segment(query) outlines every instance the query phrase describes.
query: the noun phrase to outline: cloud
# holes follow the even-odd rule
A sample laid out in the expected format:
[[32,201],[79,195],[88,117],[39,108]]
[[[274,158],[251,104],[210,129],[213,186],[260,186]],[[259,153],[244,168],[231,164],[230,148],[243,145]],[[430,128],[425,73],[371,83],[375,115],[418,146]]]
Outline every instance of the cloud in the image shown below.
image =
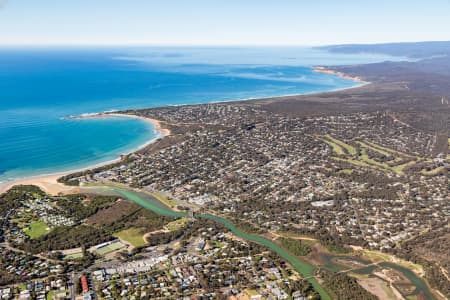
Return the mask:
[[0,0],[0,9],[4,8],[7,4],[8,0]]

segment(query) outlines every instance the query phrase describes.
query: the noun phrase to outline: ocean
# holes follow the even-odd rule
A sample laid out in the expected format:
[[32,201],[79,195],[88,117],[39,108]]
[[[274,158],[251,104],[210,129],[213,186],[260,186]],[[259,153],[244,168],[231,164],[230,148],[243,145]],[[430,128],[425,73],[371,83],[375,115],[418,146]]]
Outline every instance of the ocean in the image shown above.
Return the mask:
[[334,76],[314,72],[311,67],[315,65],[341,65],[406,59],[373,54],[360,54],[356,55],[334,54],[312,48],[300,47],[273,48],[269,47],[167,47],[65,48],[61,47],[45,48],[21,48],[5,47],[0,49],[0,183],[16,179],[77,169],[112,160],[123,154],[128,153],[143,144],[159,136],[151,124],[138,119],[116,117],[112,118],[67,119],[68,116],[111,110],[213,102],[319,92],[352,87],[360,83]]

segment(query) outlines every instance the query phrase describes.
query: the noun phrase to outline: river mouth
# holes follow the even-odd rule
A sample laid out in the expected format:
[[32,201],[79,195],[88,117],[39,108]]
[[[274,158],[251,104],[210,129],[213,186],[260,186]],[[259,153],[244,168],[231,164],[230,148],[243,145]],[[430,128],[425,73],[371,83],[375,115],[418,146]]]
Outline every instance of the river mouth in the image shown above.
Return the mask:
[[[335,272],[344,272],[353,274],[354,277],[360,278],[377,278],[389,283],[404,297],[410,299],[436,299],[425,282],[412,271],[406,268],[390,262],[381,262],[375,263],[370,260],[351,255],[340,255],[327,252],[319,252],[319,259],[320,263],[314,265],[305,260],[290,253],[281,247],[276,243],[266,238],[259,235],[246,233],[239,229],[231,222],[224,218],[210,214],[195,214],[195,218],[206,219],[214,221],[223,225],[238,237],[264,246],[270,250],[276,253],[291,264],[314,288],[320,295],[322,299],[331,299],[327,292],[319,283],[314,276],[315,271],[320,268]],[[175,211],[154,197],[149,194],[120,186],[104,185],[91,185],[93,186],[82,187],[81,192],[105,195],[112,195],[122,197],[156,213],[164,216],[178,218],[189,217],[189,212]]]

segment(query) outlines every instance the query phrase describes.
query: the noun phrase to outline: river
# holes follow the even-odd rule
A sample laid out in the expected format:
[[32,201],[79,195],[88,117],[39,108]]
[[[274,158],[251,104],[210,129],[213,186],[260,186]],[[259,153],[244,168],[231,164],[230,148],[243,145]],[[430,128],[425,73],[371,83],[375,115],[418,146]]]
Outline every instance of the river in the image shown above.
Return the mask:
[[[260,244],[274,252],[291,264],[314,288],[324,300],[331,300],[330,296],[314,277],[315,266],[290,253],[272,241],[259,235],[246,233],[238,228],[231,222],[221,217],[209,214],[196,214],[195,218],[211,220],[221,224],[227,228],[235,235],[243,239]],[[135,203],[160,215],[177,218],[183,217],[187,217],[189,213],[183,212],[175,211],[148,194],[115,186],[94,186],[81,189],[86,192],[108,195],[115,195],[123,197]],[[423,280],[416,276],[416,274],[410,270],[395,264],[387,262],[379,263],[380,266],[391,268],[402,273],[405,277],[409,279],[415,287],[414,292],[410,295],[416,295],[420,294],[425,295],[427,299],[433,300],[435,298]],[[355,261],[366,264],[371,262],[353,257],[327,254],[322,257],[326,263],[323,267],[330,270],[337,271],[345,269],[344,265],[336,263],[336,259],[343,258],[350,258]],[[374,270],[375,266],[369,266],[354,271],[359,274],[368,275]]]

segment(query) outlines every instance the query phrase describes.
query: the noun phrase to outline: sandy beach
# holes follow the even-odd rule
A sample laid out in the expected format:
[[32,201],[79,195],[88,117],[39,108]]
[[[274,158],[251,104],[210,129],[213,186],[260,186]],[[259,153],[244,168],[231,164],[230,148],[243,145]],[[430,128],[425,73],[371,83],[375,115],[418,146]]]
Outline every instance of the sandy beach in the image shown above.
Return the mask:
[[57,182],[58,178],[72,172],[65,172],[63,173],[55,174],[29,178],[25,179],[21,179],[9,182],[4,183],[0,185],[0,193],[4,193],[14,186],[19,185],[36,185],[49,194],[53,195],[64,194],[76,193],[78,189],[77,187],[71,187]]
[[[17,185],[35,185],[39,187],[47,193],[52,195],[76,193],[80,191],[78,187],[67,186],[57,181],[58,178],[70,174],[95,168],[114,163],[120,161],[120,157],[113,160],[111,160],[98,164],[83,168],[39,176],[24,178],[11,181],[0,184],[0,195]],[[171,135],[170,129],[163,128],[160,121],[155,119],[140,116],[116,113],[100,113],[95,115],[79,117],[82,118],[123,117],[135,118],[143,120],[150,123],[155,126],[155,129],[160,132],[160,135],[153,139],[148,141],[142,145],[128,153],[134,153],[146,147],[160,138]]]
[[171,131],[167,128],[163,128],[161,124],[161,121],[156,119],[145,117],[134,115],[115,113],[108,113],[106,114],[99,115],[107,117],[110,116],[125,117],[136,118],[150,123],[154,125],[156,130],[160,132],[162,135],[162,137],[166,136],[171,135]]
[[364,83],[368,83],[359,77],[355,76],[351,76],[342,72],[337,71],[329,69],[323,66],[317,66],[313,68],[315,72],[320,73],[328,74],[337,76],[342,78],[359,82]]

